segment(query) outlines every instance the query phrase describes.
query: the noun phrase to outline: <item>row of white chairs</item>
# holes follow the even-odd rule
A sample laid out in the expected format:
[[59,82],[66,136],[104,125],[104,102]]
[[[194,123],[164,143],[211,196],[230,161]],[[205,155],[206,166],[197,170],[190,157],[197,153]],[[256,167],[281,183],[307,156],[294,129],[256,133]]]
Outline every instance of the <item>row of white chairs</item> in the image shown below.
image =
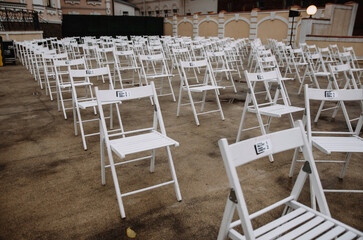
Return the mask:
[[[331,218],[322,187],[316,169],[311,150],[313,138],[305,135],[302,124],[280,133],[266,134],[264,125],[260,123],[261,131],[264,136],[257,138],[235,143],[230,149],[225,139],[220,141],[220,147],[232,190],[228,200],[219,235],[219,239],[224,239],[228,236],[234,239],[254,239],[254,235],[269,238],[280,236],[291,230],[285,237],[298,236],[303,238],[319,236],[323,239],[328,235],[333,237],[351,235],[362,237],[362,233],[347,226]],[[100,126],[102,183],[105,184],[105,168],[110,166],[114,182],[121,215],[124,219],[125,213],[122,198],[129,195],[170,184],[174,184],[177,200],[182,200],[171,156],[170,147],[179,145],[176,141],[167,137],[155,88],[154,82],[145,86],[120,89],[115,90],[108,64],[102,69],[90,69],[72,70],[68,68],[70,83],[62,82],[66,86],[70,86],[72,90],[74,109],[78,116],[75,125],[82,123],[79,109],[90,107],[96,111],[97,106],[100,116]],[[236,180],[236,167],[262,157],[268,156],[289,149],[295,149],[295,157],[301,148],[306,162],[299,175],[295,186],[291,195],[283,200],[254,214],[251,219],[280,205],[287,204],[282,218],[255,231],[252,228],[238,178]],[[274,111],[269,120],[274,117],[301,111],[304,109],[292,107],[287,100],[285,90],[282,86],[281,72],[276,69],[272,71],[263,71],[259,73],[249,73],[245,70],[245,76],[249,90],[246,110],[256,113],[259,119],[263,113],[270,114],[269,110]],[[115,166],[129,162],[150,159],[150,172],[154,172],[155,156],[155,149],[166,148],[173,180],[127,193],[121,193],[116,173]],[[210,63],[205,59],[198,61],[180,61],[176,65],[180,74],[181,82],[179,98],[181,99],[182,91],[187,91],[189,95],[197,125],[199,125],[193,101],[191,96],[191,92],[204,92],[201,109],[203,112],[206,90],[214,91],[217,103],[222,119],[224,118],[218,97],[219,91],[222,87],[218,85]],[[121,118],[120,109],[121,103],[146,97],[149,106],[151,106],[150,101],[154,104],[154,114],[153,127],[129,131],[125,131]],[[341,107],[345,106],[342,101],[363,100],[363,90],[331,90],[315,89],[321,92],[314,92],[312,99],[323,101],[338,101]],[[311,179],[312,190],[319,205],[320,213],[297,202],[299,194],[307,176]],[[257,83],[263,83],[266,91],[270,106],[261,107],[255,100],[254,91]],[[89,78],[101,78],[104,82],[106,73],[109,84],[109,90],[95,90],[95,96],[92,95],[92,83]],[[127,155],[143,151],[151,151],[151,155],[118,163],[114,163],[112,152],[122,159]],[[358,122],[355,133],[350,132],[351,137],[359,140],[359,134],[363,121],[363,113]],[[203,75],[203,67],[204,73],[203,81],[195,79],[197,85],[190,85],[187,80],[190,74],[196,77]],[[273,100],[269,92],[269,82],[277,83],[278,87]],[[85,88],[83,92],[87,95],[84,101],[78,101],[77,87]],[[119,128],[115,129],[112,120],[113,107],[117,111]],[[108,129],[104,110],[105,106],[110,106],[110,121]],[[233,211],[237,208],[240,220],[232,223]],[[232,228],[241,224],[244,231],[244,237]],[[104,152],[105,144],[110,165],[105,165]],[[154,67],[153,59],[150,64],[141,68],[145,69]],[[276,104],[280,94],[283,101],[282,105]],[[307,224],[297,227],[301,222],[300,218]],[[293,225],[288,221],[294,219],[297,224]],[[305,94],[312,90],[306,87]],[[84,79],[76,82],[77,77]],[[335,97],[344,95],[344,99]],[[349,93],[340,91],[356,91]],[[276,114],[276,110],[280,111],[280,115]],[[180,108],[180,100],[179,100],[178,113]],[[294,119],[290,118],[292,125]],[[253,106],[249,107],[250,102]],[[349,100],[346,96],[350,96]]]

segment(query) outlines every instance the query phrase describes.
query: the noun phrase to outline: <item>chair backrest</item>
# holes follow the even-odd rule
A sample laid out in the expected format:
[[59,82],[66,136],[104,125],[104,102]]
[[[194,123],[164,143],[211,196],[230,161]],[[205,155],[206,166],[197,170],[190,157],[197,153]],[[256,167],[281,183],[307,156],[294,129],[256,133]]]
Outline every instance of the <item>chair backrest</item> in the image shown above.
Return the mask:
[[110,83],[112,84],[111,78],[110,71],[108,66],[105,67],[92,69],[70,70],[70,74],[72,78],[85,78],[96,77],[100,76],[109,75],[110,79]]
[[141,61],[157,61],[164,60],[164,56],[161,54],[155,54],[151,55],[139,55],[140,62]]
[[85,62],[84,58],[78,58],[80,59],[65,60],[61,60],[55,59],[54,62],[55,67],[62,67],[71,66],[75,66],[79,65],[80,66],[84,66],[85,68]]
[[325,62],[323,58],[321,53],[314,53],[316,54],[312,54],[308,55],[306,59],[309,66],[310,70],[312,73],[317,72],[328,72],[327,68],[326,67]]
[[[354,134],[358,135],[362,127],[363,117],[363,89],[321,89],[309,88],[306,83],[304,92],[305,94],[305,98],[306,120],[307,132],[309,141],[311,141],[312,134],[311,121],[311,116],[310,118],[311,110],[311,105],[310,101],[314,100],[321,101],[329,101],[340,102],[343,113],[348,130],[349,128],[349,133],[353,134],[352,126],[344,102],[351,101],[355,101],[360,102],[361,110],[360,117]],[[342,132],[335,132],[340,134]]]
[[139,58],[141,66],[142,73],[144,78],[147,78],[148,76],[157,75],[169,75],[169,70],[164,55],[160,53],[161,54],[145,55],[139,55]]
[[258,66],[261,72],[264,72],[266,68],[267,69],[271,69],[270,70],[275,68],[279,68],[278,63],[277,65],[276,57],[274,56],[271,56],[267,57],[257,57],[257,60]]
[[[158,99],[157,94],[155,88],[154,82],[151,82],[149,85],[124,89],[104,90],[99,90],[96,86],[95,89],[96,96],[100,117],[101,128],[100,130],[105,138],[106,144],[107,145],[110,138],[118,136],[123,136],[129,133],[136,133],[144,131],[148,131],[153,130],[157,131],[159,126],[161,134],[166,135],[165,125],[164,124]],[[126,131],[122,122],[120,112],[116,111],[119,115],[119,122],[121,131],[111,134],[108,133],[106,124],[105,117],[103,110],[103,106],[108,104],[115,103],[122,103],[122,107],[127,101],[143,99],[143,98],[152,99],[154,104],[155,105],[148,104],[153,110],[154,114],[151,128],[137,129]]]
[[[217,86],[214,74],[209,62],[205,59],[204,60],[194,61],[181,61],[180,59],[180,63],[179,65],[181,70],[179,74],[181,74],[180,77],[182,80],[181,84],[182,83],[188,88],[192,85],[196,84],[195,83],[191,84],[190,79],[187,74],[186,70],[191,69],[199,69],[201,77],[202,75],[204,80],[200,81],[196,78],[196,82],[199,82],[198,85],[208,85]],[[198,75],[194,77],[198,78]]]
[[136,55],[135,55],[134,51],[130,50],[124,51],[116,51],[116,49],[113,53],[114,55],[114,59],[117,66],[121,66],[123,65],[137,67]]
[[355,52],[353,47],[343,47],[343,51],[346,52],[350,52],[354,60],[357,60],[357,58],[355,54]]
[[[257,73],[249,73],[246,69],[244,72],[248,88],[248,92],[246,100],[247,104],[252,103],[257,110],[260,104],[257,100],[255,90],[257,83],[263,83],[268,99],[268,103],[264,102],[263,105],[270,104],[276,104],[279,98],[280,93],[284,105],[289,105],[286,92],[281,82],[281,75],[278,69],[275,69],[272,71]],[[270,82],[274,82],[278,84],[275,94],[274,98],[272,100],[269,84]]]
[[356,83],[354,75],[348,62],[347,64],[329,65],[331,64],[328,65],[331,75],[334,86],[337,89],[339,89],[339,86],[337,81],[336,74],[341,73],[343,73],[344,78],[346,82],[343,88],[345,89],[349,87],[354,89],[358,89],[357,83]]
[[[315,193],[320,212],[330,217],[330,213],[322,187],[313,157],[311,148],[306,137],[302,122],[298,120],[297,127],[277,132],[246,140],[228,145],[227,139],[222,139],[218,142],[221,153],[231,189],[234,193],[235,201],[238,213],[243,230],[244,236],[248,239],[255,239],[255,234],[252,226],[251,219],[261,215],[270,210],[282,205],[288,201],[294,200],[297,201],[307,177],[309,176],[311,189]],[[260,159],[269,155],[287,151],[291,149],[301,148],[304,160],[306,161],[304,166],[301,171],[289,196],[276,203],[265,208],[253,214],[249,213],[242,189],[237,170],[237,168],[253,161]],[[265,163],[268,164],[268,159]]]

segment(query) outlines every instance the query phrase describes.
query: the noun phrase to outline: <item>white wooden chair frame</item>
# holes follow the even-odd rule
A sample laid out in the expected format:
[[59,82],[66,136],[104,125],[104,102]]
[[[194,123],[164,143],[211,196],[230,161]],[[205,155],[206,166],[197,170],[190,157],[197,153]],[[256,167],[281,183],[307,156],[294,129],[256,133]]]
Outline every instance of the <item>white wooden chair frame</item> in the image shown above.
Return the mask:
[[[284,87],[282,87],[281,79],[281,75],[279,74],[277,68],[273,71],[261,73],[249,73],[245,70],[245,77],[248,87],[248,91],[244,107],[242,114],[240,123],[237,135],[236,142],[240,141],[243,132],[255,129],[260,127],[261,134],[265,135],[268,133],[273,116],[274,117],[280,118],[285,115],[288,115],[290,122],[291,126],[294,127],[294,120],[292,114],[296,112],[301,112],[305,110],[299,107],[295,107],[290,105],[287,99]],[[265,90],[263,93],[267,92],[268,102],[258,103],[256,96],[259,92],[255,92],[255,87],[258,82],[264,83]],[[244,129],[244,126],[248,111],[255,114],[259,125],[257,126],[251,127]],[[271,97],[268,84],[270,82],[274,82],[278,84],[275,94],[274,98]],[[266,125],[263,121],[262,116],[266,116],[268,117]],[[282,104],[278,104],[277,102],[279,99],[281,93]],[[270,161],[273,161],[273,156],[269,155]]]
[[[353,153],[363,153],[363,139],[359,136],[363,123],[363,89],[342,89],[338,90],[326,89],[317,89],[309,88],[307,84],[305,87],[306,122],[307,134],[310,145],[315,147],[322,152],[328,155],[338,152],[341,153],[346,153],[345,160],[315,160],[315,162],[330,163],[338,163],[343,164],[339,178],[343,179],[350,160]],[[311,114],[310,107],[310,100],[325,101],[339,101],[342,108],[345,120],[349,131],[312,131],[310,115]],[[344,101],[353,101],[360,102],[361,112],[355,131],[354,132],[345,107]],[[363,190],[353,190],[331,189],[324,189],[325,192],[348,192],[363,193]],[[291,178],[297,161],[298,150],[295,151],[289,175]]]
[[[174,92],[171,81],[173,76],[169,71],[167,65],[164,55],[160,53],[161,54],[149,55],[139,55],[139,61],[140,59],[142,77],[144,78],[146,84],[148,85],[151,80],[155,81],[156,79],[160,79],[160,84],[157,88],[159,93],[158,96],[166,96],[171,95],[174,102],[175,101],[176,101]],[[169,85],[170,91],[169,93],[163,93],[164,87],[164,81],[165,77],[167,80],[167,84]]]
[[[109,80],[109,89],[113,89],[112,79],[108,65],[107,67],[101,68],[81,70],[69,70],[69,74],[71,83],[72,91],[73,112],[74,126],[75,134],[77,137],[78,133],[77,124],[79,124],[82,140],[84,150],[88,150],[87,149],[86,137],[98,135],[100,134],[99,132],[93,133],[85,134],[83,123],[95,121],[99,120],[98,118],[82,120],[80,108],[81,109],[93,108],[94,115],[98,114],[96,109],[97,105],[96,99],[93,92],[92,84],[89,78],[92,77],[102,77],[106,76]],[[78,97],[76,87],[84,87],[87,93],[85,97]],[[112,107],[111,105],[110,116],[110,124],[112,128]],[[80,79],[80,78],[85,80],[76,84],[75,79]]]
[[[54,60],[68,60],[68,55],[67,53],[55,54],[48,54],[46,53],[42,55],[43,66],[44,70],[44,75],[46,87],[46,92],[49,96],[51,101],[53,101],[53,94],[56,94],[57,92],[56,75],[55,71]],[[52,88],[56,90],[52,92]],[[50,80],[53,79],[55,80]]]
[[[226,55],[224,51],[221,51],[217,52],[206,52],[207,58],[209,62],[211,68],[214,74],[214,79],[217,79],[218,73],[220,77],[216,82],[218,86],[234,88],[233,89],[234,92],[237,93],[237,90],[235,86],[234,81],[232,74],[233,72],[237,72],[237,70],[231,68],[230,64],[227,60]],[[224,75],[225,75],[227,80],[231,81],[231,85],[222,85],[223,74]]]
[[[121,51],[117,51],[115,50],[113,54],[114,54],[115,64],[114,63],[115,70],[117,73],[118,78],[120,82],[121,88],[124,88],[124,84],[126,86],[130,85],[133,86],[135,85],[135,79],[138,79],[138,82],[139,86],[142,86],[141,69],[141,68],[138,64],[136,58],[136,56],[133,50]],[[130,78],[122,77],[122,75],[126,75],[127,71],[130,75],[130,71],[132,75]],[[131,79],[131,83],[123,83],[123,81],[127,81]],[[114,80],[116,81],[116,74],[114,74],[115,76]]]
[[[344,89],[358,89],[358,86],[355,80],[354,76],[352,72],[349,64],[342,64],[333,66],[329,64],[328,66],[330,73],[329,83],[328,84],[327,89],[339,89],[339,86],[337,78],[337,74],[341,73],[342,74],[344,78],[342,79],[344,84],[343,90]],[[314,122],[318,122],[318,120],[320,116],[323,111],[334,110],[331,118],[335,118],[340,107],[341,106],[343,111],[343,115],[347,116],[347,113],[345,108],[346,107],[340,105],[339,101],[335,106],[331,107],[325,108],[324,109],[325,101],[322,101],[320,105],[317,113],[315,117]],[[356,119],[352,119],[351,121],[358,120]]]
[[[68,119],[66,111],[72,109],[73,111],[73,107],[67,107],[65,106],[65,102],[70,101],[72,101],[72,97],[68,99],[65,99],[63,95],[64,92],[72,92],[70,79],[69,78],[69,70],[73,68],[71,67],[76,67],[76,69],[86,69],[86,63],[83,57],[79,59],[67,60],[59,60],[55,59],[54,62],[55,74],[56,78],[57,94],[57,101],[58,111],[62,110],[65,119]],[[66,70],[61,68],[67,68]],[[84,82],[83,80],[82,83]]]
[[[170,146],[179,146],[179,143],[167,136],[154,84],[155,83],[151,82],[146,86],[114,90],[98,90],[96,86],[95,90],[100,117],[100,132],[101,172],[102,184],[106,185],[105,170],[106,167],[110,167],[115,188],[118,203],[120,210],[121,217],[126,218],[123,202],[123,197],[153,189],[167,185],[174,184],[177,200],[181,201],[182,199],[176,174],[170,149]],[[144,188],[125,193],[121,193],[115,166],[142,160],[150,159],[150,172],[154,172],[155,166],[155,151],[160,148],[165,148],[167,152],[169,166],[171,171],[172,180]],[[153,126],[149,128],[140,129],[129,131],[125,131],[121,121],[121,116],[117,107],[117,112],[121,127],[120,131],[113,133],[108,132],[102,105],[118,102],[124,104],[129,100],[141,98],[152,98],[154,103],[154,115]],[[117,163],[113,160],[113,152],[122,159],[129,155],[146,151],[151,151],[151,155]],[[109,165],[105,165],[105,149],[107,152]],[[160,132],[157,130],[159,125]]]
[[[305,134],[302,122],[298,120],[298,127],[269,134],[229,145],[226,139],[222,139],[218,142],[231,188],[227,201],[217,240],[224,240],[228,238],[235,239],[251,240],[258,239],[317,239],[321,240],[332,239],[354,239],[363,237],[363,233],[346,225],[332,218],[327,203],[322,187],[309,143]],[[271,205],[251,214],[249,213],[236,168],[258,159],[274,154],[301,147],[305,162],[301,169],[291,192],[289,196]],[[297,201],[308,176],[310,181],[310,190],[314,192],[319,206],[319,212]],[[257,229],[253,229],[251,220],[281,206],[285,206],[281,217],[262,226]],[[236,209],[239,217],[237,221],[233,221],[233,216]],[[243,235],[233,228],[241,226],[243,230]]]
[[[200,60],[198,61],[180,61],[179,68],[180,66],[180,88],[178,101],[177,112],[177,116],[181,115],[180,114],[180,110],[181,106],[191,105],[193,113],[197,126],[200,126],[198,115],[202,115],[211,113],[215,112],[219,112],[221,116],[222,120],[224,120],[224,116],[218,95],[218,89],[224,89],[224,87],[218,86],[215,82],[214,75],[210,66],[207,60]],[[190,69],[197,69],[205,68],[205,73],[204,77],[203,82],[199,83],[191,84],[189,82],[188,76],[186,72]],[[218,108],[217,110],[204,111],[206,96],[208,91],[214,91]],[[203,93],[202,100],[195,102],[193,99],[192,93]],[[182,103],[182,95],[183,91],[187,91],[189,103]],[[195,104],[201,104],[200,112],[196,111]]]

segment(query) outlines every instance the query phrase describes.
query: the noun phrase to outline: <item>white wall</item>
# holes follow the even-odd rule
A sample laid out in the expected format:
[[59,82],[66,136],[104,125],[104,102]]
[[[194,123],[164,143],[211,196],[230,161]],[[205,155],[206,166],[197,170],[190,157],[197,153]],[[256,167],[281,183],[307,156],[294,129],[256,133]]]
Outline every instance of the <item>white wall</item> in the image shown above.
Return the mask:
[[190,13],[192,14],[197,12],[201,12],[204,14],[208,13],[210,11],[217,13],[218,7],[218,0],[185,0],[185,13]]
[[40,5],[44,5],[43,0],[33,0],[33,4]]
[[[160,1],[152,0],[145,0],[146,16],[148,16],[148,12],[150,11],[152,12],[152,16],[156,16],[156,10],[159,10],[159,14],[163,16],[165,15],[164,10],[169,10],[168,16],[173,16],[173,14],[172,10],[174,9],[178,9],[178,14],[183,14],[183,10],[181,4],[184,0],[158,0]],[[144,12],[144,1],[142,0],[131,0],[130,2],[136,5],[140,10],[140,12]]]
[[119,3],[115,1],[114,4],[114,11],[115,15],[123,15],[123,12],[126,11],[127,11],[129,16],[134,16],[135,14],[135,9],[132,7],[131,6],[120,3]]

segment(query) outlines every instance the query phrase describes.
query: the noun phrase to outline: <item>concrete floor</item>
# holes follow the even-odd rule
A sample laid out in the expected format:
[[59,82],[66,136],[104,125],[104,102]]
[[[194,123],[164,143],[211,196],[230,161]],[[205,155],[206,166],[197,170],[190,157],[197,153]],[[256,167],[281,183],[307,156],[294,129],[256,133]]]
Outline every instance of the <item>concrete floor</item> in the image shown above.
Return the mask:
[[[137,234],[137,239],[216,239],[229,190],[229,185],[217,143],[220,138],[227,138],[231,144],[235,140],[243,107],[246,90],[246,83],[237,83],[239,94],[234,94],[231,89],[223,90],[220,97],[226,120],[222,121],[217,113],[201,116],[199,128],[195,124],[190,107],[183,107],[180,117],[176,117],[177,104],[168,97],[159,97],[167,134],[181,144],[178,148],[171,148],[183,200],[177,203],[173,187],[169,186],[123,198],[127,217],[124,221],[120,215],[110,171],[107,169],[107,186],[101,186],[100,169],[99,138],[97,136],[88,138],[88,151],[83,151],[80,136],[75,137],[71,112],[68,120],[64,120],[62,114],[57,111],[56,101],[51,102],[26,69],[19,64],[0,68],[0,198],[0,239],[128,239],[125,233],[126,227],[131,227]],[[239,170],[243,188],[251,213],[286,196],[292,188],[298,169],[292,179],[288,178],[292,151],[276,155],[274,163],[269,163],[267,158],[253,163]],[[170,179],[165,151],[160,149],[157,153],[156,170],[152,175],[148,171],[148,162],[140,162],[121,166],[117,168],[122,192],[128,191]],[[361,194],[347,194],[327,193],[326,197],[333,217],[363,231],[363,199]],[[340,164],[318,164],[322,185],[327,187],[358,188],[362,187],[362,156],[354,153],[344,181],[338,181]],[[141,116],[149,105],[144,103],[145,108],[133,102],[126,110],[124,121],[132,126],[141,125],[146,121]],[[329,113],[325,113],[318,124],[322,129],[344,128],[343,118],[340,112],[335,121],[331,122]],[[296,95],[298,85],[296,81],[291,81],[287,85],[294,106],[304,106],[303,95]],[[280,120],[273,120],[271,131],[288,128],[289,124],[287,117]],[[254,222],[255,226],[263,224],[282,213],[277,211],[266,215]],[[301,197],[303,202],[309,203],[309,188],[305,188]],[[245,138],[259,135],[259,131],[251,131]],[[256,122],[254,115],[249,115],[248,124]],[[179,84],[177,78],[173,85],[177,95]],[[97,131],[98,125],[87,127],[92,131]],[[215,103],[210,95],[210,105]],[[301,114],[296,114],[296,119],[301,118]],[[142,118],[134,121],[130,117]],[[315,151],[317,156],[325,156]],[[133,109],[134,114],[127,114]],[[359,113],[357,106],[350,106],[356,109]],[[336,158],[343,156],[338,154]]]

